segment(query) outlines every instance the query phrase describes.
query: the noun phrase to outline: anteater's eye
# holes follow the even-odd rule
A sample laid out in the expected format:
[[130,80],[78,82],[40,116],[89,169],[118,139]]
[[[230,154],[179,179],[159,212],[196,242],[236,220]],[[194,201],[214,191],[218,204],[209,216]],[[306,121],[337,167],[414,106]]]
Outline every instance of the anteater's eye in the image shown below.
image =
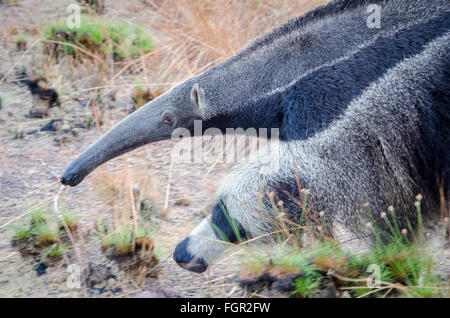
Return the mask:
[[174,120],[174,117],[172,115],[168,114],[167,113],[164,117],[164,123],[168,124],[172,124]]

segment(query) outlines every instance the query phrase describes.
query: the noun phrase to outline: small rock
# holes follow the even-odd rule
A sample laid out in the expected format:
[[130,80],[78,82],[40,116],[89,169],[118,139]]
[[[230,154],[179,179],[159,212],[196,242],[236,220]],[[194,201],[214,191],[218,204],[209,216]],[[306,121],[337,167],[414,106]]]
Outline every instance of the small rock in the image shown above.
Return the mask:
[[64,124],[61,126],[61,130],[64,134],[65,133],[71,132],[71,128],[72,129],[70,125],[68,124]]
[[25,73],[24,75],[22,72],[23,79],[20,81],[24,84],[28,86],[33,97],[34,102],[44,102],[43,104],[48,108],[60,105],[59,104],[57,92],[53,89],[49,87],[46,78],[31,78]]
[[97,283],[91,286],[96,289],[101,289],[105,287],[105,284],[103,283]]
[[77,128],[72,128],[71,132],[74,137],[78,137],[79,135],[79,129]]
[[42,107],[36,106],[38,107],[33,107],[33,108],[29,110],[28,117],[33,118],[43,118],[48,116],[48,108]]
[[341,296],[341,298],[352,298],[348,291],[344,291]]
[[79,129],[86,129],[88,128],[85,123],[75,123],[74,126],[75,127]]
[[62,135],[64,136],[59,136],[54,138],[55,143],[58,145],[71,142],[73,140],[73,136],[69,135]]
[[174,205],[177,206],[189,206],[191,205],[189,201],[186,199],[184,199],[180,198],[182,199],[177,199],[174,201]]
[[107,285],[110,287],[115,285],[117,281],[115,281],[117,280],[113,278],[109,278],[107,282]]
[[110,273],[113,275],[117,276],[119,273],[119,269],[117,265],[115,263],[114,265],[110,267]]
[[40,130],[41,131],[56,131],[58,128],[61,122],[61,119],[52,119],[52,120],[43,126]]
[[36,272],[38,276],[40,276],[46,274],[47,265],[41,262],[42,263],[40,263],[34,267],[34,269]]

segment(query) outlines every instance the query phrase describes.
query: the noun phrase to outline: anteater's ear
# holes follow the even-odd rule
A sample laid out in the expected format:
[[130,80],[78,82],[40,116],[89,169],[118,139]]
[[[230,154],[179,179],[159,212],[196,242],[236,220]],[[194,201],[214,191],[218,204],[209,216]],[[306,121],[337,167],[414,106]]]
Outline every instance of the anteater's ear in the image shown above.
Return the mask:
[[207,105],[207,103],[205,93],[203,89],[197,84],[199,83],[195,83],[192,88],[191,91],[191,96],[190,94],[191,101],[194,106],[199,109],[205,108]]

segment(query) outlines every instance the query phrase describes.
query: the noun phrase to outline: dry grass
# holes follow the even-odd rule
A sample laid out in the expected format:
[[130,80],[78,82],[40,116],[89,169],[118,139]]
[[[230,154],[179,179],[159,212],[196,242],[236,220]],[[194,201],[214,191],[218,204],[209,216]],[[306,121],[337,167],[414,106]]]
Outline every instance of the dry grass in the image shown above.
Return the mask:
[[153,71],[160,82],[176,82],[199,73],[211,66],[221,62],[231,56],[251,42],[256,37],[262,35],[274,27],[281,25],[290,18],[297,16],[322,3],[328,2],[323,0],[281,1],[268,0],[264,1],[241,1],[237,0],[225,1],[188,0],[182,2],[174,0],[158,1],[160,5],[154,10],[148,12],[149,20],[148,25],[159,31],[157,50],[144,59],[149,62],[148,69]]
[[124,224],[129,224],[132,219],[134,223],[138,221],[138,213],[142,212],[141,205],[148,201],[154,206],[150,207],[158,211],[162,206],[162,202],[161,193],[159,189],[160,182],[156,176],[150,176],[146,174],[142,174],[139,170],[132,170],[125,165],[125,171],[118,170],[114,171],[99,170],[95,178],[95,190],[102,199],[110,205],[112,213],[114,227],[117,228]]

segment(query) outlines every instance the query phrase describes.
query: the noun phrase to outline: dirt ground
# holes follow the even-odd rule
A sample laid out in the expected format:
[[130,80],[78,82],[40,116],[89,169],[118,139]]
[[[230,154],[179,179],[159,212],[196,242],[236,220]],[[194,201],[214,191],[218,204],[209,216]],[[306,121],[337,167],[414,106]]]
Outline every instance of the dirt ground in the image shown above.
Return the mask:
[[[15,82],[18,67],[24,67],[28,70],[39,69],[42,50],[37,44],[26,52],[16,50],[13,40],[14,28],[32,33],[45,22],[66,17],[66,7],[72,1],[19,1],[17,6],[0,5],[0,20],[4,29],[1,40],[0,63],[0,94],[2,101],[0,118],[0,297],[77,297],[82,296],[145,297],[188,296],[192,297],[235,296],[243,295],[234,276],[236,270],[232,265],[232,256],[201,275],[188,272],[176,265],[172,259],[172,253],[177,243],[181,241],[203,217],[201,209],[214,201],[215,182],[225,173],[225,168],[196,165],[176,165],[170,168],[170,153],[173,143],[169,141],[146,146],[108,164],[101,168],[104,173],[115,169],[124,170],[128,169],[154,176],[158,186],[157,194],[164,198],[169,184],[168,208],[154,238],[155,244],[161,255],[158,278],[147,278],[139,287],[133,280],[118,272],[117,266],[103,255],[98,239],[94,234],[98,216],[111,217],[111,208],[95,189],[98,181],[95,173],[77,187],[64,189],[59,199],[70,211],[75,211],[81,215],[81,235],[75,239],[80,258],[71,252],[69,262],[90,269],[90,275],[104,275],[104,271],[111,272],[115,279],[99,278],[101,282],[93,286],[83,285],[80,289],[67,287],[68,265],[65,260],[46,269],[46,273],[40,276],[35,268],[39,261],[31,257],[22,257],[11,244],[10,226],[16,220],[25,217],[32,207],[51,205],[60,188],[59,177],[69,163],[117,121],[125,116],[132,103],[129,90],[116,91],[115,107],[105,107],[104,122],[99,131],[95,128],[77,128],[92,111],[88,103],[90,97],[88,92],[75,92],[76,98],[63,98],[60,107],[53,107],[46,118],[28,118],[29,111],[36,105],[27,86]],[[121,18],[129,18],[139,22],[139,0],[124,8],[123,1],[113,1],[115,10],[107,10],[108,17],[114,18],[116,12],[120,12]],[[62,119],[62,129],[55,131],[39,131],[53,119]],[[87,74],[77,74],[90,80],[93,72],[86,70]],[[106,96],[101,101],[108,105],[114,103]],[[190,204],[182,206],[174,204],[182,199]],[[63,88],[66,92],[72,90],[69,84]],[[64,133],[64,125],[68,127],[69,132]],[[96,86],[91,82],[85,86]],[[167,179],[172,168],[171,179]]]
[[[69,142],[61,144],[54,139],[59,137],[57,132],[48,132],[28,133],[40,128],[50,120],[27,119],[25,116],[31,106],[32,99],[27,88],[17,85],[5,84],[0,87],[0,95],[6,99],[1,111],[1,144],[2,168],[0,178],[1,185],[0,212],[0,284],[1,296],[28,296],[32,297],[51,296],[82,296],[90,290],[71,290],[66,287],[67,271],[65,263],[49,269],[46,275],[39,276],[34,268],[36,260],[27,258],[22,258],[15,248],[11,246],[11,233],[7,226],[15,219],[25,215],[31,207],[49,202],[50,206],[60,187],[59,176],[71,160],[98,137],[95,128],[81,132]],[[169,291],[172,295],[185,296],[206,296],[223,295],[224,290],[236,285],[228,276],[234,273],[232,268],[218,265],[205,274],[201,275],[189,273],[176,265],[171,258],[171,254],[176,245],[204,217],[199,208],[207,205],[213,200],[214,188],[208,185],[212,182],[205,175],[205,167],[192,167],[174,166],[170,183],[169,208],[155,238],[156,246],[161,245],[164,257],[160,263],[160,274],[157,280],[146,281],[143,286],[124,286],[118,296],[137,293],[141,290],[154,291],[161,289]],[[108,206],[93,189],[95,185],[95,176],[89,178],[78,187],[72,189],[66,188],[59,199],[71,210],[81,214],[82,227],[89,235],[76,242],[81,251],[83,264],[105,265],[109,262],[102,253],[96,237],[88,233],[94,232],[98,215],[108,215]],[[150,145],[119,160],[119,164],[114,162],[103,169],[113,169],[117,166],[121,169],[144,169],[147,174],[157,176],[161,185],[161,195],[165,195],[169,175],[171,142],[163,142],[156,145]],[[20,126],[25,131],[24,137],[16,139],[11,131]],[[189,202],[190,206],[174,206],[182,198]],[[214,178],[218,178],[223,171],[213,171]],[[206,283],[216,279],[215,283]]]

